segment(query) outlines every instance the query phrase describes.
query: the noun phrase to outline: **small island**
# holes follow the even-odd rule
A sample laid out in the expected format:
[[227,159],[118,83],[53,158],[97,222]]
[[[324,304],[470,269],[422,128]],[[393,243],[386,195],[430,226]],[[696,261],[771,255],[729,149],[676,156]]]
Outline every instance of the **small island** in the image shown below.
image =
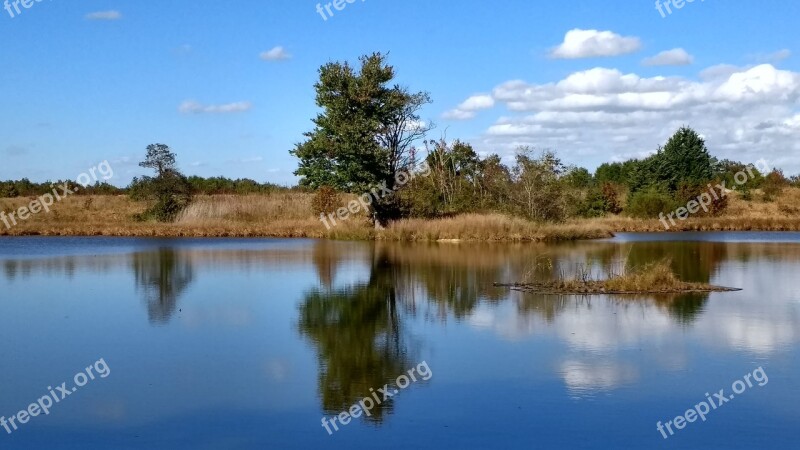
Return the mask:
[[508,287],[515,291],[528,292],[549,295],[598,295],[655,294],[673,294],[719,292],[732,292],[742,290],[737,288],[717,286],[701,283],[685,282],[680,280],[671,269],[669,261],[664,260],[647,265],[641,269],[618,275],[612,275],[606,279],[600,280],[591,279],[586,271],[572,277],[559,279],[506,284],[500,283],[494,283],[499,287]]

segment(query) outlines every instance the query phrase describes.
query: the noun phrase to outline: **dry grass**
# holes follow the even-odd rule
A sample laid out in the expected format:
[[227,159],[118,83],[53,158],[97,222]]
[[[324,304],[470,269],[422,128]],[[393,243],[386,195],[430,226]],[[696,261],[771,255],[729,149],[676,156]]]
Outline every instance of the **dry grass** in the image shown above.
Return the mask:
[[[609,237],[613,232],[634,231],[666,231],[659,220],[642,220],[620,217],[597,219],[578,219],[562,224],[541,224],[499,214],[466,214],[450,218],[432,220],[416,219],[401,220],[382,230],[373,229],[364,214],[357,215],[328,230],[311,211],[311,194],[295,193],[277,193],[268,195],[235,196],[231,195],[201,196],[173,223],[135,222],[131,217],[146,210],[146,205],[123,196],[70,197],[53,205],[51,213],[40,213],[8,230],[0,221],[0,235],[81,235],[193,237],[303,237],[348,240],[529,242],[587,239]],[[737,230],[800,231],[800,189],[788,188],[773,204],[760,201],[745,202],[734,195],[727,215],[715,218],[692,218],[677,223],[670,231],[733,231]],[[33,198],[0,199],[0,211],[9,212],[28,204]],[[346,195],[345,202],[355,197]]]
[[611,237],[612,233],[604,227],[600,228],[580,222],[554,225],[542,225],[522,219],[498,214],[465,214],[451,218],[430,220],[418,219],[408,219],[395,222],[377,237],[381,239],[399,241],[485,241],[532,242],[584,239]]

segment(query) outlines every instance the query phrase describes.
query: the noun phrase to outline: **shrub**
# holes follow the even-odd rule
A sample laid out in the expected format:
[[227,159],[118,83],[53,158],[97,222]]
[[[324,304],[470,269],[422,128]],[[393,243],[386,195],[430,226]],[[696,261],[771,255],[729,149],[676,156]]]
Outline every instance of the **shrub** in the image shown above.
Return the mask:
[[613,214],[619,214],[622,210],[621,202],[619,198],[621,189],[619,185],[609,182],[607,182],[602,184],[602,194],[604,211]]
[[652,188],[645,190],[636,192],[629,197],[628,204],[626,208],[626,212],[633,217],[642,218],[653,218],[658,217],[660,213],[667,213],[676,209],[679,206],[673,197],[663,192]]
[[326,215],[334,212],[340,207],[342,203],[340,194],[336,190],[329,186],[322,186],[317,190],[312,199],[311,205],[314,214],[321,214]]
[[156,220],[162,222],[168,222],[174,220],[178,213],[190,204],[192,199],[191,186],[186,177],[176,171],[168,170],[157,178],[143,177],[139,179],[134,179],[129,194],[133,200],[146,200],[154,203],[146,211],[135,216],[136,221]]
[[622,210],[620,202],[620,186],[614,183],[605,182],[600,186],[593,186],[588,189],[584,198],[578,202],[576,213],[580,216],[589,218],[596,217],[601,217],[608,213],[615,214],[619,214]]
[[584,218],[602,217],[606,212],[603,193],[600,189],[593,187],[588,190],[585,197],[578,203],[576,214]]
[[779,196],[785,186],[786,187],[789,183],[782,171],[775,169],[766,176],[762,186],[762,190],[764,194],[764,200],[769,202],[775,200],[775,198]]

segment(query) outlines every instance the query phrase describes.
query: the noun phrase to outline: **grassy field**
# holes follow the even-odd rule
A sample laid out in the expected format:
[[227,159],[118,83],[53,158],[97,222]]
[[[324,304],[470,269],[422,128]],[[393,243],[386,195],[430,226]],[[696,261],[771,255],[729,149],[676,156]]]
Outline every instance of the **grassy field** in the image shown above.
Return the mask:
[[[562,224],[540,224],[499,214],[467,214],[451,218],[431,220],[411,219],[395,222],[384,230],[375,230],[364,215],[355,216],[328,230],[312,212],[311,194],[295,193],[280,193],[267,195],[231,196],[201,196],[172,223],[137,222],[131,217],[145,210],[146,205],[123,196],[69,197],[53,205],[49,213],[41,212],[9,228],[0,221],[0,235],[37,235],[58,236],[77,235],[191,237],[303,237],[360,240],[421,241],[509,241],[516,242],[570,240],[609,237],[613,232],[630,231],[666,231],[659,220],[642,220],[616,216],[598,219],[575,219]],[[730,231],[737,230],[800,231],[800,189],[788,188],[775,202],[745,201],[733,196],[725,216],[710,218],[691,218],[677,223],[670,231],[698,230]],[[10,212],[31,202],[31,198],[0,199],[0,211]]]

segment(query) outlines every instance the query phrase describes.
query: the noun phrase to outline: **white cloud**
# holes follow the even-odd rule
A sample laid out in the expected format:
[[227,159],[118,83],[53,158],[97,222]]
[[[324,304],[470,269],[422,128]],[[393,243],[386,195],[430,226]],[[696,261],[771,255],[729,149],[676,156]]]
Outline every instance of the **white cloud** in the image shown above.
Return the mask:
[[638,37],[624,37],[610,31],[587,30],[579,29],[573,29],[566,33],[563,43],[550,52],[551,58],[564,59],[572,59],[598,57],[605,57],[616,56],[636,52],[641,48],[641,43]]
[[182,114],[199,114],[203,113],[216,114],[221,114],[243,112],[248,111],[252,108],[252,104],[246,101],[214,105],[205,105],[192,100],[186,100],[178,108]]
[[648,66],[680,66],[693,64],[694,57],[681,48],[676,48],[667,51],[663,51],[652,57],[645,58],[642,62],[643,65]]
[[495,104],[494,98],[488,94],[478,94],[470,97],[459,105],[458,107],[443,114],[443,118],[450,120],[467,120],[475,117],[477,111],[492,108]]
[[269,50],[261,53],[259,58],[265,61],[280,61],[290,59],[291,55],[281,46],[277,46]]
[[91,20],[111,21],[115,20],[119,20],[122,18],[122,14],[118,11],[114,10],[104,11],[93,12],[86,15],[86,19]]
[[755,61],[759,63],[770,63],[774,64],[789,58],[793,53],[788,49],[784,49],[771,53],[762,53],[749,56]]
[[[559,81],[539,84],[513,80],[498,85],[491,93],[496,104],[504,104],[512,114],[500,118],[487,130],[481,141],[474,142],[477,150],[499,151],[508,157],[519,144],[558,150],[567,162],[591,166],[606,161],[639,157],[653,151],[682,125],[691,126],[706,137],[711,153],[717,157],[752,162],[764,157],[789,173],[800,172],[800,129],[796,126],[800,109],[800,73],[778,69],[768,63],[754,67],[716,66],[702,71],[699,79],[660,76],[646,77],[601,67],[573,73]],[[450,113],[468,118],[475,113],[457,108]]]

